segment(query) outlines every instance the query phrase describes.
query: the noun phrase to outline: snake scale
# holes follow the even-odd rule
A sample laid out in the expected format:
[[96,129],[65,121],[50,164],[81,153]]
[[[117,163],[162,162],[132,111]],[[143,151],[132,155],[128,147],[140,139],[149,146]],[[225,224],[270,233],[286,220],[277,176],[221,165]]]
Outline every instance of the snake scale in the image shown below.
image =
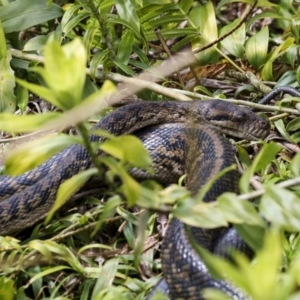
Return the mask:
[[[247,108],[237,106],[220,100],[202,101],[198,100],[190,102],[155,102],[147,101],[136,102],[119,108],[101,120],[93,129],[101,128],[117,135],[134,133],[140,138],[152,156],[155,172],[152,177],[166,184],[177,181],[179,177],[186,173],[186,185],[193,196],[211,178],[225,168],[235,163],[233,148],[219,132],[252,140],[263,138],[268,134],[270,126],[268,121],[259,117]],[[2,175],[0,185],[0,196],[4,199],[0,203],[0,235],[9,235],[14,234],[34,224],[45,217],[55,200],[56,192],[60,184],[67,179],[91,166],[91,161],[87,152],[81,145],[73,145],[60,152],[37,168],[23,175],[15,177]],[[171,299],[181,298],[188,299],[202,299],[201,293],[204,287],[212,287],[220,289],[233,299],[248,299],[243,293],[227,282],[213,279],[199,256],[194,250],[190,241],[189,234],[202,246],[211,251],[222,254],[221,246],[227,245],[240,240],[234,230],[221,228],[208,230],[186,226],[174,217],[171,221],[162,245],[162,263],[164,279],[157,287],[169,295]],[[226,191],[237,191],[238,175],[237,171],[230,171],[216,181],[205,197],[204,201],[214,201],[218,195]],[[150,175],[133,169],[133,174],[140,178],[146,178]],[[99,141],[99,136],[91,135],[91,141]],[[240,247],[235,243],[234,247]]]

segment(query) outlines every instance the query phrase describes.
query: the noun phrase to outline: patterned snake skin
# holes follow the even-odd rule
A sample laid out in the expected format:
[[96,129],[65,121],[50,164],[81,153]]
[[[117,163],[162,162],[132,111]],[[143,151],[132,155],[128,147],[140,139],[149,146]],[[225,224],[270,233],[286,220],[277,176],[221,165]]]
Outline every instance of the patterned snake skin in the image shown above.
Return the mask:
[[[177,102],[138,102],[121,107],[100,121],[93,129],[101,128],[117,135],[134,133],[141,139],[152,156],[155,174],[150,177],[166,184],[177,181],[181,175],[187,174],[186,185],[193,195],[215,175],[225,168],[235,163],[234,152],[232,148],[219,132],[242,138],[253,140],[263,138],[268,134],[270,127],[268,121],[259,117],[248,109],[218,100],[209,101]],[[46,216],[55,200],[56,192],[60,184],[74,175],[91,166],[91,161],[85,149],[78,144],[67,148],[53,157],[37,168],[21,176],[16,177],[2,176],[0,184],[0,197],[5,200],[0,201],[0,235],[11,235],[31,226]],[[162,262],[165,281],[161,282],[159,287],[173,299],[179,298],[190,299],[202,299],[201,293],[204,287],[212,287],[220,289],[235,299],[248,299],[243,293],[227,282],[213,279],[199,256],[194,249],[190,241],[189,234],[203,247],[213,252],[218,252],[219,245],[225,245],[230,244],[239,239],[234,231],[223,229],[204,230],[200,228],[188,227],[178,220],[172,219],[162,245]],[[216,181],[205,197],[204,201],[214,201],[218,195],[226,191],[237,191],[238,173],[232,170]],[[151,176],[139,170],[133,169],[132,174],[141,179]],[[92,135],[90,140],[98,141],[100,137]],[[234,247],[239,247],[235,242]]]

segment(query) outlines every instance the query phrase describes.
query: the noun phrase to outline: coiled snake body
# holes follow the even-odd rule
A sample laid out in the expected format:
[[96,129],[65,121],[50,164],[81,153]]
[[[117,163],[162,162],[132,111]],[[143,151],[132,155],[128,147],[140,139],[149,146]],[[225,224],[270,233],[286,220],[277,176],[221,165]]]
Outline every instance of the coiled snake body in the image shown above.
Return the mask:
[[[154,178],[165,183],[176,182],[180,175],[187,174],[186,185],[193,195],[210,179],[223,169],[235,162],[233,149],[215,128],[216,126],[223,133],[249,139],[255,139],[264,138],[268,133],[270,126],[266,120],[259,117],[246,108],[240,107],[218,100],[210,101],[176,102],[138,102],[121,107],[100,121],[94,128],[99,128],[107,130],[116,135],[134,133],[141,138],[152,157],[155,171]],[[45,216],[55,201],[56,192],[60,184],[70,177],[91,166],[91,161],[85,149],[79,145],[73,145],[58,154],[34,170],[18,177],[2,176],[0,184],[0,197],[7,197],[0,204],[0,235],[12,234],[32,225]],[[187,229],[178,219],[172,219],[162,246],[162,260],[164,277],[167,283],[163,282],[160,286],[167,286],[168,292],[171,298],[201,299],[201,291],[206,287],[214,287],[222,290],[235,299],[247,299],[242,293],[226,282],[212,279],[206,267],[192,246],[187,233],[188,230],[193,238],[204,247],[212,251],[216,248],[231,241],[232,232],[226,232],[222,229],[207,230],[191,227]],[[237,187],[238,175],[236,171],[230,171],[216,181],[205,197],[204,201],[212,201],[224,191],[236,191]],[[133,170],[133,174],[141,178],[147,178],[148,174]],[[100,138],[92,135],[90,140],[97,140]]]

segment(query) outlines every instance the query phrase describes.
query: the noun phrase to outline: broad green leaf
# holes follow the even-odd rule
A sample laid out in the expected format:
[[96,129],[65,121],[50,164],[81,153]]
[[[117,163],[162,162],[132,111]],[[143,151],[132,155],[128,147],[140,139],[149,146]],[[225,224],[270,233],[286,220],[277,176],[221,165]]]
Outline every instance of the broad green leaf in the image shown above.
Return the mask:
[[276,84],[275,87],[284,86],[292,86],[296,87],[298,85],[297,81],[296,72],[295,70],[291,70],[286,72],[278,79]]
[[296,72],[296,76],[298,84],[299,86],[300,80],[300,68],[298,67]]
[[215,203],[197,203],[194,199],[186,198],[183,202],[180,198],[177,203],[177,207],[172,211],[173,216],[181,220],[186,224],[197,227],[210,228],[215,228],[223,226],[228,226],[227,220],[222,211],[217,207]]
[[63,34],[64,36],[68,36],[71,31],[79,24],[80,24],[81,21],[91,17],[91,14],[87,12],[85,13],[81,13],[75,16],[73,16],[71,20],[63,27],[62,28]]
[[178,4],[184,13],[186,13],[191,9],[193,2],[193,0],[187,0],[183,1],[180,1]]
[[[265,239],[265,230],[262,226],[258,226],[246,224],[234,224],[234,227],[242,238],[249,246],[253,251],[257,251],[262,248],[264,237]],[[267,226],[265,222],[263,226]]]
[[10,64],[11,59],[11,55],[9,51],[7,51],[6,55],[1,59],[0,60],[0,75],[1,73],[0,80],[0,112],[9,112],[13,113],[15,111],[16,107],[16,98],[14,94],[15,83],[14,72],[11,67]]
[[228,222],[241,224],[242,223],[246,223],[250,225],[255,225],[264,227],[266,225],[261,218],[252,204],[246,201],[242,201],[238,199],[236,195],[232,193],[224,193],[217,199],[218,203],[218,208],[222,211]]
[[131,206],[135,204],[139,200],[141,193],[141,186],[129,175],[121,164],[116,162],[115,160],[110,157],[106,157],[102,159],[102,162],[108,166],[112,172],[120,177],[123,183],[121,188],[126,197],[128,205]]
[[48,6],[47,4],[47,0],[16,0],[4,6],[0,6],[0,19],[2,22],[5,33],[16,32],[26,29],[39,24],[44,23],[50,20],[61,17],[63,15],[63,11],[59,5],[53,3]]
[[85,78],[86,52],[83,45],[79,39],[74,39],[73,41],[61,47],[57,41],[53,40],[47,43],[44,53],[45,59],[44,68],[35,68],[35,71],[41,74],[46,83],[56,99],[56,105],[60,108],[64,110],[70,109],[81,102]]
[[291,231],[300,231],[300,201],[298,196],[294,193],[285,189],[272,185],[267,185],[265,188],[265,192],[261,199],[260,206],[260,211],[263,216],[269,221],[283,229]]
[[108,261],[105,264],[101,269],[101,273],[99,274],[98,279],[93,290],[92,297],[91,295],[91,300],[99,300],[103,299],[101,295],[100,294],[101,291],[111,286],[112,286],[113,280],[116,275],[118,268],[119,263],[119,259],[115,258]]
[[[241,27],[236,30],[222,41],[221,42],[222,46],[231,54],[238,58],[242,59],[244,55],[244,45],[246,38],[245,24],[244,23]],[[224,26],[221,30],[220,35],[222,36],[234,28],[240,21],[240,19],[236,19],[236,20],[228,25]]]
[[133,32],[138,39],[143,39],[140,32],[135,25],[123,19],[114,17],[115,18],[110,18],[110,19],[106,21],[109,23],[116,24],[120,25],[119,24],[125,25],[124,26]]
[[265,168],[275,157],[277,153],[281,150],[281,146],[280,146],[272,142],[268,144],[264,144],[262,148],[258,154],[255,158],[251,165],[244,173],[240,180],[239,185],[240,189],[242,193],[246,193],[250,190],[249,189],[250,180],[254,173],[259,171]]
[[14,288],[15,284],[14,281],[10,278],[3,276],[1,276],[0,279],[0,291],[1,299],[10,300],[16,299],[14,298],[15,286]]
[[129,23],[131,23],[134,27],[136,32],[140,32],[140,22],[136,12],[135,2],[132,0],[122,1],[124,0],[116,0],[115,3],[118,14],[120,17],[122,19]]
[[58,107],[60,106],[60,102],[49,88],[41,86],[41,85],[31,83],[17,78],[16,81],[17,83],[25,88],[26,88],[52,104]]
[[236,145],[238,151],[239,159],[240,159],[242,163],[248,167],[250,167],[252,163],[252,162],[247,151],[246,150],[246,149],[238,145]]
[[[196,50],[209,43],[217,39],[218,39],[218,34],[217,25],[216,21],[214,8],[212,2],[208,2],[203,5],[194,7],[190,14],[190,19],[193,23],[198,29],[201,34],[201,37],[196,39],[192,42],[192,50]],[[196,54],[197,59],[202,63],[211,63],[215,61],[218,56],[218,54],[214,48],[211,48]]]
[[145,168],[151,166],[151,159],[148,153],[145,149],[141,141],[137,138],[133,136],[128,135],[126,136],[120,136],[111,138],[110,140],[106,141],[100,145],[100,149],[113,156],[114,156],[124,162],[128,162],[137,167]]
[[269,32],[268,27],[264,27],[263,29],[253,36],[248,39],[246,43],[245,52],[246,50],[246,55],[250,63],[254,68],[258,70],[264,63],[266,63],[267,58],[268,50]]
[[297,153],[293,158],[291,162],[290,163],[289,167],[291,170],[293,174],[293,175],[298,176],[300,176],[300,153]]
[[87,60],[89,63],[91,55],[92,51],[94,45],[93,44],[97,34],[99,32],[98,28],[94,28],[88,28],[84,34],[83,39],[83,43],[86,50],[87,56]]
[[286,57],[288,61],[292,68],[293,69],[295,69],[295,63],[297,59],[298,47],[298,45],[293,45],[295,46],[290,46],[287,51],[286,53]]
[[285,127],[285,125],[282,119],[278,119],[280,120],[276,120],[274,123],[276,127],[276,129],[280,132],[281,136],[288,140],[289,141],[291,141],[291,138]]
[[134,35],[132,31],[126,31],[123,35],[119,45],[118,47],[117,58],[118,62],[123,63],[121,64],[127,65],[131,54],[134,41]]
[[47,159],[51,157],[63,149],[75,143],[81,142],[80,138],[73,136],[65,135],[48,135],[39,139],[24,144],[14,149],[8,156],[5,162],[5,167],[7,174],[13,175],[17,175],[22,174],[36,167],[42,163]]
[[299,18],[293,18],[291,21],[291,32],[295,38],[297,44],[299,44],[300,36],[299,27],[300,21],[299,23]]
[[7,49],[5,36],[3,30],[1,19],[0,17],[0,62],[4,57],[5,59],[6,53],[7,55]]
[[[280,233],[274,230],[270,230],[269,232],[265,234],[265,239],[263,247],[257,254],[255,261],[255,263],[249,271],[248,284],[251,291],[251,295],[253,299],[261,300],[270,299],[276,299],[277,291],[281,288],[277,281],[278,275],[278,270],[280,266],[281,260],[282,250],[280,240]],[[259,286],[265,286],[262,290],[258,285],[254,283],[260,282]],[[243,273],[247,272],[245,269]]]
[[290,37],[289,37],[282,43],[275,48],[268,57],[267,60],[266,64],[263,67],[261,73],[263,79],[266,80],[272,80],[273,82],[273,76],[272,72],[273,68],[273,63],[276,59],[280,57],[285,53],[287,52],[290,46],[294,45],[295,41],[294,38]]
[[28,89],[19,85],[17,85],[16,92],[17,104],[20,109],[20,110],[22,114],[24,113],[27,106],[28,105],[29,97]]
[[[82,6],[80,5],[76,5],[74,4],[67,9],[62,18],[61,23],[61,28],[64,35],[68,35],[71,30],[83,19],[86,18],[92,14],[89,12],[82,12],[80,13],[81,8],[82,10]],[[88,7],[87,5],[86,8]],[[78,12],[79,10],[79,14]]]
[[0,130],[1,130],[14,133],[21,133],[33,131],[38,130],[44,125],[60,116],[62,114],[56,113],[41,114],[33,115],[19,116],[6,113],[2,113],[1,115],[0,113]]
[[52,254],[48,247],[43,243],[40,243],[40,242],[36,240],[33,240],[28,243],[28,247],[37,251],[41,253],[48,261],[49,262],[51,262],[53,258]]
[[100,51],[95,54],[90,62],[90,73],[92,78],[95,79],[95,77],[97,73],[99,65],[102,65],[104,60],[108,55],[108,49],[103,50],[105,51]]
[[298,117],[294,119],[287,124],[286,129],[288,131],[295,131],[299,129],[300,129],[300,117]]
[[48,39],[49,38],[45,35],[39,35],[30,39],[24,46],[23,51],[39,51],[43,50],[44,47]]
[[129,75],[133,77],[136,76],[136,73],[128,66],[124,64],[117,61],[115,61],[115,65],[121,69],[124,73]]
[[281,146],[276,144],[277,143],[267,143],[269,144],[264,144],[262,148],[258,154],[255,158],[253,162],[251,167],[253,170],[254,171],[259,171],[266,167],[274,158],[275,156],[282,148]]
[[52,217],[54,213],[66,203],[69,198],[77,192],[87,181],[92,175],[96,175],[99,171],[95,168],[91,168],[75,175],[61,184],[58,190],[57,195],[55,202],[50,211],[47,215],[45,222],[48,223]]

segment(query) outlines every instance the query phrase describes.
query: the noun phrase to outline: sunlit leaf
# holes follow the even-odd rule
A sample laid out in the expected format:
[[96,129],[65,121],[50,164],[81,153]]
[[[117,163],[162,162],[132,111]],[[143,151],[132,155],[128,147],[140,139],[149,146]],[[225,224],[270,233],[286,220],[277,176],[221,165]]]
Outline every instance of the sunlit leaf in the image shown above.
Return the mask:
[[26,143],[18,147],[11,152],[7,158],[5,162],[5,166],[7,174],[16,175],[21,174],[32,169],[40,164],[61,150],[75,143],[81,142],[79,141],[81,140],[77,137],[66,135],[50,135],[37,139],[29,143]]
[[[221,43],[224,48],[231,54],[238,58],[242,59],[244,55],[244,45],[246,38],[245,25],[244,23],[241,27],[236,30],[222,41]],[[221,36],[222,36],[234,28],[240,21],[240,19],[236,19],[236,20],[228,25],[223,27],[221,31]]]
[[141,141],[137,137],[126,135],[128,136],[122,136],[114,137],[107,141],[106,141],[100,145],[100,149],[113,156],[123,161],[126,161],[137,167],[145,168],[151,166],[151,159],[147,151],[144,147]]
[[246,49],[246,55],[249,61],[254,68],[258,70],[266,61],[268,52],[268,48],[269,32],[268,27],[264,27],[263,29],[252,37],[250,37],[247,41],[245,51]]
[[[14,72],[11,67],[10,65],[11,59],[11,55],[9,51],[8,50],[5,54],[3,49],[7,49],[2,44],[1,48],[2,47],[2,50],[0,50],[2,58],[0,60],[0,75],[1,73],[0,80],[0,112],[14,112],[16,107],[16,98],[14,93],[15,83]],[[0,39],[1,37],[1,22],[0,24]]]

